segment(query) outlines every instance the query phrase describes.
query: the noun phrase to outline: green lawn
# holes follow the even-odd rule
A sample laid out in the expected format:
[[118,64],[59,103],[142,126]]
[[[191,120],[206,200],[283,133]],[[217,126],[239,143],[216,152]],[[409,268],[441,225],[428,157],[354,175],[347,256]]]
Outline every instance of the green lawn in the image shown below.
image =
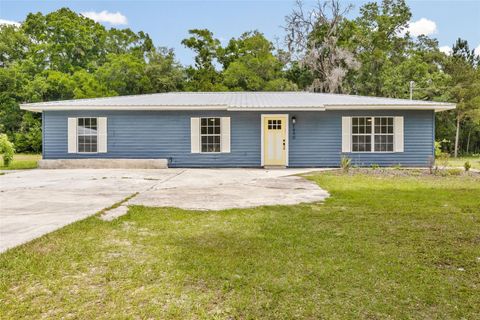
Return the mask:
[[480,178],[472,176],[403,176],[403,170],[390,170],[392,176],[369,174],[342,175],[334,172],[313,175],[309,177],[331,192],[331,197],[324,204],[309,204],[214,212],[198,212],[167,208],[132,207],[127,215],[112,222],[104,222],[95,217],[76,223],[0,256],[0,319],[74,318],[85,319],[127,318],[192,319],[289,319],[294,318],[327,319],[478,319],[480,311]]
[[41,158],[41,154],[16,154],[14,155],[14,159],[12,162],[8,167],[4,166],[3,159],[0,155],[0,170],[7,170],[28,169],[32,169],[37,168],[37,161],[42,159]]
[[453,167],[463,167],[466,161],[469,161],[473,169],[479,169],[480,171],[480,156],[475,157],[471,156],[469,157],[461,157],[455,158],[451,157],[448,161],[448,166]]

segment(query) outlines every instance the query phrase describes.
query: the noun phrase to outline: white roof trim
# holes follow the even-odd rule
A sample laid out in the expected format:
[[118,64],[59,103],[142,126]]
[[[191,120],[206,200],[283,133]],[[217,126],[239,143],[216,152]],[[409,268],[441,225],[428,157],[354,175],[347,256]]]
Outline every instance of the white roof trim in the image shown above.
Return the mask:
[[405,106],[377,105],[345,106],[306,107],[260,107],[256,108],[250,107],[238,107],[216,106],[204,106],[200,105],[196,106],[80,106],[69,107],[65,106],[48,106],[48,107],[24,105],[20,105],[20,109],[35,112],[41,112],[46,110],[55,111],[84,110],[95,110],[136,111],[180,111],[209,110],[245,112],[254,111],[316,111],[339,110],[433,110],[437,112],[455,109],[455,105],[449,106],[421,106],[415,105]]
[[432,106],[426,105],[415,105],[403,105],[399,106],[387,105],[347,105],[339,106],[341,105],[329,106],[324,107],[327,110],[433,110],[437,112],[455,109],[456,107],[454,104],[450,105],[436,105]]
[[30,111],[35,112],[41,112],[46,110],[57,111],[80,110],[113,110],[120,111],[124,110],[128,111],[137,110],[167,111],[187,110],[221,110],[225,111],[228,109],[227,106],[205,106],[201,105],[191,106],[153,106],[149,105],[143,106],[117,106],[113,105],[105,106],[90,106],[86,105],[66,106],[38,106],[26,104],[27,105],[21,104],[20,107],[21,109]]
[[303,92],[172,92],[164,93],[84,99],[23,104],[20,105],[21,109],[37,112],[41,112],[45,110],[159,110],[163,111],[174,110],[217,110],[240,111],[314,111],[337,110],[371,110],[376,109],[399,110],[431,110],[440,111],[454,109],[456,104],[438,102],[375,97],[335,94]]
[[326,111],[325,107],[316,107],[318,106],[310,107],[298,107],[294,106],[290,107],[286,106],[287,107],[272,107],[268,106],[270,107],[231,107],[227,108],[227,111],[237,111],[235,112],[242,111],[248,112],[251,111]]

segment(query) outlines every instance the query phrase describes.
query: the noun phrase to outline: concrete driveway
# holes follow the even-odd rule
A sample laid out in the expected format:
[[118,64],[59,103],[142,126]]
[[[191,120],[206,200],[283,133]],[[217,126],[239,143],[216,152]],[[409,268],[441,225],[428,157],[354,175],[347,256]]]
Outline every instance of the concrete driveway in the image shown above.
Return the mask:
[[138,192],[136,196],[129,200],[125,205],[168,206],[200,210],[216,210],[278,204],[293,204],[323,200],[329,194],[315,184],[295,175],[310,171],[293,169],[275,170],[251,169],[172,169],[150,170],[100,169],[34,170],[13,172],[0,176],[0,252],[33,239],[71,223],[85,218]]

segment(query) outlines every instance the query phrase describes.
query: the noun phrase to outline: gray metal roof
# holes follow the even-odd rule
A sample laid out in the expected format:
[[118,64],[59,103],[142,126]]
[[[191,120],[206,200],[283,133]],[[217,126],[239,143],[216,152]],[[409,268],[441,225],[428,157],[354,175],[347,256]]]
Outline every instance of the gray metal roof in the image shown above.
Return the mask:
[[164,93],[84,99],[57,101],[25,104],[20,105],[22,109],[40,112],[46,110],[88,110],[92,109],[139,110],[222,110],[238,111],[267,110],[317,110],[356,109],[420,109],[441,111],[455,108],[455,104],[436,102],[348,95],[304,92],[171,92]]

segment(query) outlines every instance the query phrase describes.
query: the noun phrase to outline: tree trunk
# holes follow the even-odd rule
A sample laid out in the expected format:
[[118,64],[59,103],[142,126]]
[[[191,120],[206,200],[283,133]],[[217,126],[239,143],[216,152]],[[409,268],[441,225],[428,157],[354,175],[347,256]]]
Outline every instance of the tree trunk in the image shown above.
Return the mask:
[[454,149],[454,157],[457,158],[458,154],[459,135],[460,133],[460,116],[457,115],[456,128],[455,144]]
[[469,131],[467,139],[466,152],[467,156],[469,153],[469,151],[470,139],[472,131],[472,126]]

